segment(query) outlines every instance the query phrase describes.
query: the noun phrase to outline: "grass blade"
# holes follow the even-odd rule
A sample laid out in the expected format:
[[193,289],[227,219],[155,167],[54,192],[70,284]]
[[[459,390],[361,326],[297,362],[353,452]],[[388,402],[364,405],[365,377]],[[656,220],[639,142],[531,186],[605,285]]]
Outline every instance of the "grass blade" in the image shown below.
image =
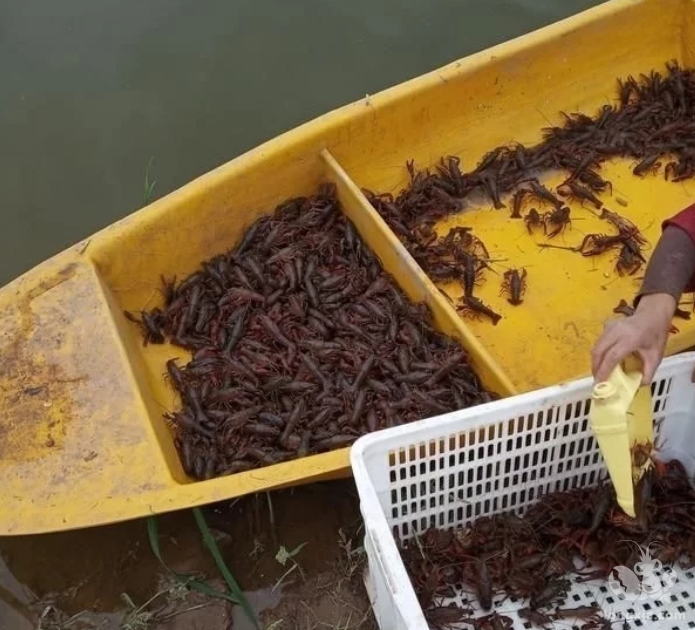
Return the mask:
[[164,568],[180,582],[189,589],[199,592],[207,596],[224,599],[235,605],[239,605],[241,602],[231,594],[217,590],[206,583],[199,580],[192,576],[174,571],[164,562],[159,543],[158,523],[155,517],[148,517],[147,522],[148,534],[151,550]]
[[156,183],[156,179],[150,180],[150,172],[153,162],[154,157],[151,157],[145,174],[144,189],[144,201],[145,205],[149,204],[152,198],[152,194],[154,187]]
[[210,551],[218,568],[222,574],[230,589],[232,595],[236,597],[249,619],[257,630],[260,630],[259,623],[253,610],[241,589],[226,565],[215,540],[210,531],[206,521],[202,512],[199,508],[192,508],[197,525],[202,535],[203,541],[206,546]]

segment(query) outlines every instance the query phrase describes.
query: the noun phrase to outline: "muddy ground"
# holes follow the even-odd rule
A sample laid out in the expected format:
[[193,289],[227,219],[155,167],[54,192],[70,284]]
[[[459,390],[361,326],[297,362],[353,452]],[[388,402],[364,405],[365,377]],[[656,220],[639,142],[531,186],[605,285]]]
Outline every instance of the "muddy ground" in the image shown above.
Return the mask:
[[[4,630],[228,630],[253,630],[252,625],[239,607],[183,588],[160,563],[151,550],[146,522],[142,520],[66,533],[0,539],[0,627]],[[361,548],[363,532],[357,493],[352,480],[321,483],[248,497],[207,507],[204,511],[227,564],[259,616],[262,629],[285,630],[372,630],[376,627],[362,581],[365,558]],[[200,575],[212,586],[224,591],[222,578],[203,543],[190,510],[158,517],[161,551],[165,562],[175,572]]]

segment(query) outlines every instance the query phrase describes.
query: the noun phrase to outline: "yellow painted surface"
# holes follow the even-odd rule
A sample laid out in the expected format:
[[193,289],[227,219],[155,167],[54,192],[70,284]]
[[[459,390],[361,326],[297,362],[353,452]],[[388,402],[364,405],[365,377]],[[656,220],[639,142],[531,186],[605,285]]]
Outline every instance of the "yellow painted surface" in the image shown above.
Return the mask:
[[[535,142],[542,127],[559,120],[559,110],[593,110],[613,96],[616,77],[660,68],[672,57],[689,63],[695,5],[689,0],[615,0],[550,27],[472,56],[316,119],[218,168],[51,259],[0,290],[0,535],[34,533],[95,525],[212,502],[252,492],[349,473],[348,451],[344,450],[204,482],[191,482],[183,473],[162,415],[177,402],[163,375],[165,360],[184,353],[170,346],[142,346],[138,330],[123,317],[122,311],[153,307],[159,300],[160,275],[184,277],[205,259],[234,247],[244,228],[287,197],[312,193],[321,180],[336,180],[347,214],[409,295],[429,302],[439,327],[457,337],[467,349],[486,383],[504,395],[579,376],[588,371],[588,352],[600,325],[620,297],[628,297],[636,286],[630,279],[615,281],[602,275],[610,261],[587,262],[566,252],[539,252],[522,227],[485,208],[467,217],[493,251],[529,268],[528,301],[494,327],[459,320],[379,219],[364,206],[359,187],[396,191],[405,181],[405,160],[415,158],[418,166],[432,166],[445,154],[461,155],[464,168],[472,167],[488,149],[509,141]],[[627,209],[609,206],[633,218],[654,244],[660,220],[688,204],[695,185],[632,180],[623,165],[607,172],[616,190],[630,202]],[[590,214],[577,209],[573,228],[562,237],[572,243],[592,226]],[[695,344],[692,323],[671,339],[670,352]],[[500,304],[493,278],[480,290],[483,299]]]
[[[493,268],[499,275],[488,271],[476,294],[503,317],[495,327],[489,321],[466,319],[467,324],[481,343],[504,370],[519,391],[529,391],[590,374],[590,349],[608,319],[621,316],[612,313],[622,298],[630,303],[640,285],[644,268],[632,276],[621,277],[615,270],[617,252],[613,250],[597,257],[584,257],[574,252],[538,247],[543,244],[571,247],[579,246],[586,235],[591,233],[614,234],[617,230],[599,218],[591,205],[570,204],[572,224],[562,233],[549,240],[539,228],[529,234],[524,220],[509,220],[509,209],[497,210],[486,207],[454,216],[437,227],[438,233],[445,234],[451,226],[462,225],[473,227],[473,233],[484,241],[492,259],[502,259]],[[638,178],[631,174],[632,162],[623,161],[605,165],[600,174],[613,183],[613,193],[600,196],[607,208],[633,221],[651,244],[644,254],[647,260],[658,240],[662,221],[695,201],[695,182],[675,184],[665,181],[662,176]],[[527,272],[527,288],[523,304],[513,307],[501,292],[502,275],[507,267],[525,268]],[[695,320],[674,320],[680,334],[670,336],[671,348],[685,349],[695,341]],[[445,287],[450,296],[457,298],[463,293],[460,285]],[[563,175],[544,180],[549,188],[561,183]],[[616,196],[625,199],[628,204],[625,208],[615,201]],[[511,200],[502,199],[511,208]],[[539,206],[539,212],[550,210]]]

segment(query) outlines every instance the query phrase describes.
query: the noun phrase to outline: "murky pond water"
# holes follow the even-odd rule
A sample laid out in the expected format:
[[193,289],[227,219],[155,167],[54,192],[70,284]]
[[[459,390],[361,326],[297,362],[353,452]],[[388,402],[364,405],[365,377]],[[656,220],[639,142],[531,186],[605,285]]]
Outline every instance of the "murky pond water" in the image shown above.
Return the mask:
[[[354,0],[348,3],[336,0],[242,0],[224,3],[151,0],[147,2],[96,3],[83,0],[0,0],[0,134],[0,198],[3,220],[0,235],[0,286],[49,256],[141,206],[144,171],[154,157],[155,195],[162,195],[265,140],[329,110],[474,52],[600,3],[595,0]],[[0,539],[0,629],[183,628],[249,628],[243,614],[222,601],[180,592],[151,551],[144,520],[95,529],[50,535]],[[319,626],[347,630],[373,624],[360,581],[361,555],[349,552],[361,544],[358,503],[352,482],[342,481],[271,493],[205,509],[228,563],[267,627],[313,630]],[[175,571],[204,574],[221,588],[220,576],[203,544],[190,512],[180,512],[159,518],[164,559]],[[276,557],[281,548],[298,552],[283,565]]]
[[325,0],[236,0],[232,2],[188,2],[184,0],[153,0],[110,3],[81,0],[0,0],[0,137],[0,197],[3,222],[0,231],[0,286],[46,258],[143,205],[143,178],[150,158],[154,157],[155,195],[162,195],[268,139],[328,111],[472,53],[596,5],[598,0]]

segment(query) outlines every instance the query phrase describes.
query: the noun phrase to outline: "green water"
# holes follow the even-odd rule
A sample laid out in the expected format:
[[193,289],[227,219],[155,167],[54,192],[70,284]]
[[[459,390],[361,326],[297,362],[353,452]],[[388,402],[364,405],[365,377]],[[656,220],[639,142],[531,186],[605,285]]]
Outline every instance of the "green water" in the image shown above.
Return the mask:
[[589,0],[380,0],[231,0],[226,2],[162,0],[112,2],[77,0],[0,0],[0,236],[0,286],[57,252],[140,207],[143,196],[143,176],[151,156],[158,182],[155,191],[160,196],[264,141],[332,109],[472,53],[600,3]]

